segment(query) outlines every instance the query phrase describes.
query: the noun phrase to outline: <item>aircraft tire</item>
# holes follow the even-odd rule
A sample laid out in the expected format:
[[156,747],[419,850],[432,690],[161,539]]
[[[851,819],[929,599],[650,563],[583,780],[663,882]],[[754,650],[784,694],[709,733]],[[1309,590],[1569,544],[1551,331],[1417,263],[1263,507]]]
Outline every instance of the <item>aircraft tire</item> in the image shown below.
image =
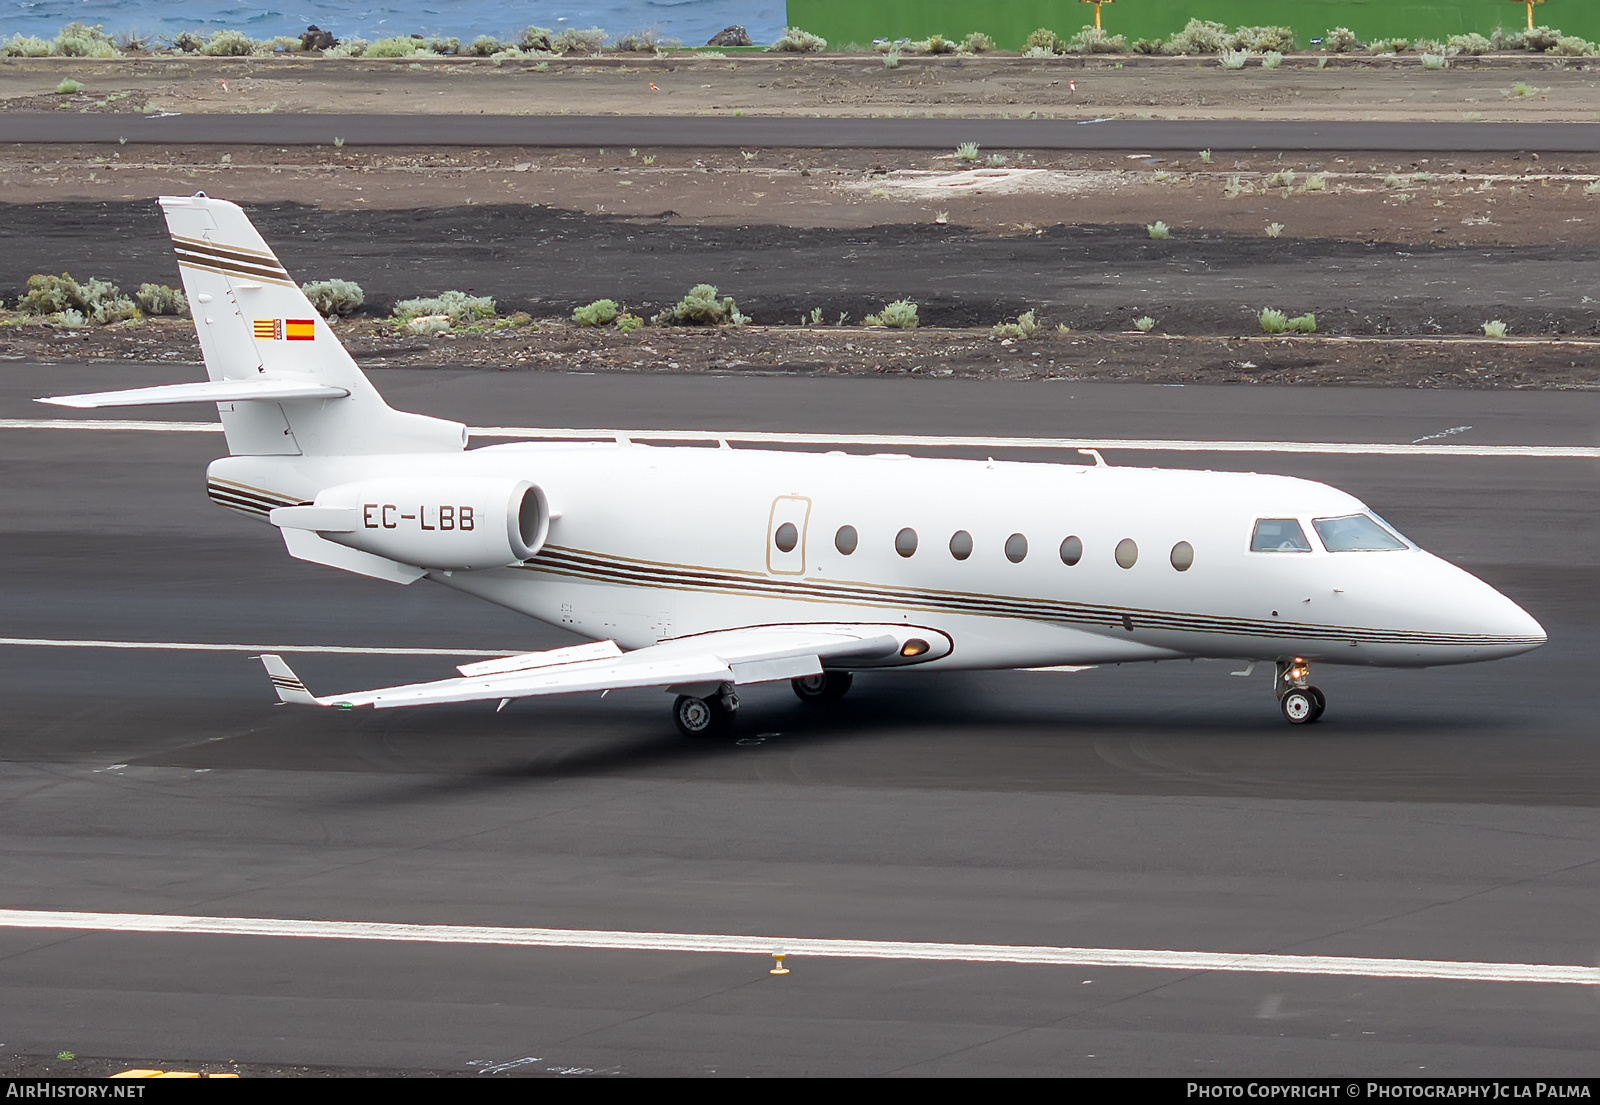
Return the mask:
[[1317,687],[1307,687],[1307,693],[1313,697],[1315,709],[1311,721],[1314,722],[1320,719],[1326,708],[1327,702],[1325,694]]
[[1291,688],[1280,697],[1280,710],[1285,720],[1292,724],[1300,725],[1314,722],[1320,713],[1317,707],[1317,700],[1321,693],[1312,694],[1313,688]]
[[679,695],[675,701],[673,709],[674,722],[681,735],[695,739],[713,738],[725,735],[731,730],[736,713],[723,705],[720,697],[701,698]]
[[853,681],[853,675],[849,672],[829,671],[816,676],[810,676],[791,680],[791,687],[798,698],[803,702],[815,704],[832,702],[841,699],[849,690]]

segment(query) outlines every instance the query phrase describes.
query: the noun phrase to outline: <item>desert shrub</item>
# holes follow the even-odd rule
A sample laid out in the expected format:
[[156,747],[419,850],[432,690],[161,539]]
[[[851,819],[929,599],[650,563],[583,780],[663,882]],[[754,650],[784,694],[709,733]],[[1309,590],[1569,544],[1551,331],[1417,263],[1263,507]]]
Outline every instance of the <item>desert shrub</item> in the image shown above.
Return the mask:
[[1542,25],[1522,33],[1521,38],[1520,48],[1537,51],[1546,51],[1555,47],[1563,36],[1559,30]]
[[1059,36],[1052,30],[1041,27],[1030,33],[1024,43],[1024,52],[1043,51],[1052,55],[1062,53],[1065,47]]
[[1257,53],[1263,53],[1267,51],[1288,52],[1295,50],[1295,37],[1291,28],[1284,26],[1247,26],[1238,28],[1235,34],[1238,47]]
[[709,284],[700,284],[695,286],[676,304],[661,311],[651,320],[654,325],[741,325],[749,319],[739,312],[732,297],[719,297],[718,288]]
[[[1447,49],[1445,44],[1436,40],[1421,37],[1411,44],[1413,49],[1420,54],[1429,54],[1446,55]],[[1396,49],[1389,52],[1401,52]]]
[[1360,43],[1355,34],[1347,28],[1337,27],[1326,32],[1323,41],[1323,49],[1328,52],[1337,53],[1352,52],[1360,48]]
[[974,162],[978,160],[979,152],[979,145],[974,142],[962,142],[956,149],[955,156],[958,161]]
[[1263,186],[1267,188],[1276,187],[1291,188],[1296,177],[1294,170],[1284,169],[1269,175],[1263,180]]
[[451,323],[458,324],[465,321],[493,318],[496,313],[495,301],[490,297],[474,297],[458,290],[451,290],[432,297],[422,297],[400,301],[395,304],[393,312],[396,318],[406,321],[425,316],[446,316]]
[[881,58],[884,68],[889,69],[896,69],[900,66],[901,60],[901,56],[898,51],[892,50],[883,54]]
[[3,55],[10,57],[40,57],[49,56],[52,51],[52,44],[45,40],[32,36],[17,34],[3,44]]
[[102,325],[139,317],[139,308],[112,283],[97,279],[80,282],[64,273],[60,276],[34,274],[27,282],[28,292],[19,300],[18,309],[26,313],[50,316],[69,311],[79,312],[86,320]]
[[410,333],[422,335],[430,335],[448,331],[452,325],[451,320],[447,315],[439,314],[412,317],[405,321],[405,329]]
[[1309,312],[1303,315],[1288,319],[1288,329],[1304,333],[1313,333],[1317,330],[1315,315]]
[[662,40],[660,32],[652,28],[618,36],[613,45],[616,50],[627,52],[649,52],[654,51]]
[[577,53],[594,55],[602,52],[607,35],[605,31],[598,27],[592,27],[585,29],[567,28],[553,35],[550,40],[551,51],[558,53]]
[[1225,24],[1192,18],[1181,31],[1171,37],[1164,46],[1164,53],[1183,55],[1209,53],[1217,53],[1237,47],[1237,37],[1229,33]]
[[517,48],[526,51],[535,51],[548,53],[555,52],[554,38],[555,32],[549,29],[535,26],[528,26],[517,34],[515,44]]
[[70,78],[65,78],[58,83],[55,90],[57,94],[66,95],[74,94],[82,90],[83,85],[79,82]]
[[185,31],[171,37],[167,42],[171,49],[181,53],[196,53],[204,46],[205,42],[203,38],[192,32]]
[[187,299],[182,291],[163,284],[143,283],[135,294],[135,298],[140,308],[148,315],[173,315],[187,317],[190,313]]
[[828,45],[825,39],[796,27],[785,27],[782,35],[768,47],[769,51],[806,53],[824,51]]
[[1596,44],[1576,36],[1562,36],[1547,52],[1554,55],[1583,57],[1596,55],[1597,50]]
[[1154,223],[1146,226],[1149,238],[1153,240],[1167,240],[1170,236],[1170,228],[1162,220],[1158,220]]
[[994,50],[996,45],[990,36],[981,32],[974,32],[967,35],[961,45],[961,51],[968,53],[982,53]]
[[1065,51],[1071,53],[1122,53],[1128,50],[1127,39],[1122,35],[1108,35],[1102,30],[1087,24],[1065,44]]
[[112,38],[104,32],[100,24],[91,27],[79,22],[72,22],[60,31],[53,42],[53,52],[62,56],[92,58],[113,58],[119,56]]
[[1035,312],[1031,310],[1019,314],[1014,322],[1002,322],[992,327],[991,332],[994,337],[1001,338],[1024,339],[1031,338],[1040,332],[1041,328],[1036,319]]
[[950,39],[946,39],[942,34],[934,34],[927,39],[915,42],[909,44],[909,48],[917,52],[933,55],[948,54],[954,54],[959,48],[959,44]]
[[1223,69],[1232,70],[1241,70],[1251,55],[1247,50],[1234,50],[1224,49],[1218,53],[1219,64]]
[[641,318],[625,312],[616,319],[616,327],[622,333],[631,333],[643,327],[645,321]]
[[1506,337],[1507,331],[1507,326],[1505,322],[1498,320],[1487,321],[1482,324],[1482,328],[1486,337],[1499,339]]
[[1445,54],[1425,53],[1421,54],[1421,62],[1424,69],[1437,70],[1448,68],[1450,64],[1449,59]]
[[582,326],[605,326],[618,318],[619,310],[616,303],[610,299],[599,299],[587,305],[576,308],[572,313],[572,320]]
[[919,324],[917,304],[909,300],[903,299],[887,303],[880,312],[867,315],[863,320],[863,325],[907,329],[916,328]]
[[324,316],[350,316],[363,306],[365,301],[363,290],[355,282],[339,279],[331,279],[303,284],[301,290],[316,309]]
[[329,58],[363,57],[371,44],[366,40],[358,37],[353,37],[341,41],[335,46],[324,51],[323,56]]
[[87,325],[87,320],[82,312],[75,309],[67,309],[47,316],[47,321],[69,328],[81,328]]
[[1282,65],[1284,58],[1284,54],[1270,50],[1261,55],[1261,66],[1265,69],[1275,69]]
[[1313,174],[1308,176],[1302,187],[1302,191],[1309,192],[1324,191],[1326,188],[1326,176],[1323,174]]
[[509,44],[487,35],[480,35],[470,43],[464,53],[474,56],[487,57],[499,53],[507,49]]
[[1132,50],[1137,53],[1147,55],[1161,54],[1163,46],[1162,39],[1139,39],[1132,44]]
[[242,56],[250,54],[254,41],[241,32],[230,30],[218,30],[208,37],[198,52],[207,56]]
[[1143,333],[1148,333],[1155,327],[1156,323],[1152,317],[1148,316],[1142,316],[1134,321],[1133,325],[1139,331]]
[[1288,317],[1284,312],[1271,308],[1263,308],[1258,315],[1258,321],[1262,331],[1269,334],[1284,333],[1288,328]]
[[447,37],[442,37],[434,35],[427,38],[422,45],[428,51],[437,55],[460,55],[462,51],[459,38],[453,36]]
[[413,56],[421,50],[421,42],[408,36],[395,36],[374,41],[367,47],[363,56],[373,58],[405,58]]
[[1488,38],[1482,35],[1474,33],[1451,35],[1447,40],[1446,45],[1448,52],[1453,55],[1480,55],[1488,53],[1494,48],[1492,41]]

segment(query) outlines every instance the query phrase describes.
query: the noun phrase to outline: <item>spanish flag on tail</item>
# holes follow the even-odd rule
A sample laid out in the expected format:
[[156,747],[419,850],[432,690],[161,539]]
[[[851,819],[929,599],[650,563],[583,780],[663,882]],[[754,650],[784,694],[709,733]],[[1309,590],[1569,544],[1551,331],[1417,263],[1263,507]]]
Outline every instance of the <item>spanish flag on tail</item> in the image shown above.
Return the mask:
[[309,341],[315,339],[315,319],[253,319],[253,335],[258,340],[302,340]]

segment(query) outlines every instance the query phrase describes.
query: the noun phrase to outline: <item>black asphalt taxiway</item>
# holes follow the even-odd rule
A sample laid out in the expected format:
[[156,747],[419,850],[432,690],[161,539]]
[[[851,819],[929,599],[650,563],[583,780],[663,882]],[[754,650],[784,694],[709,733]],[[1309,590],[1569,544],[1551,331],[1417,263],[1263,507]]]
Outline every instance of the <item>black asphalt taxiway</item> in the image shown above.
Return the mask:
[[[1291,729],[1279,719],[1265,672],[1232,679],[1232,664],[1195,662],[1062,673],[865,676],[837,711],[807,710],[783,687],[751,689],[733,739],[695,745],[675,735],[659,691],[381,714],[281,709],[249,653],[0,646],[0,908],[1320,955],[1590,965],[1600,961],[1600,766],[1593,673],[1600,651],[1595,461],[1569,458],[1124,453],[1109,461],[1283,471],[1352,490],[1423,545],[1493,582],[1543,621],[1551,642],[1534,654],[1482,666],[1422,671],[1317,670],[1330,709],[1319,725]],[[1600,998],[1593,987],[1286,974],[794,958],[781,978],[757,955],[464,946],[239,936],[78,933],[0,927],[0,1062],[70,1050],[80,1056],[472,1073],[739,1074],[1583,1075],[1596,1069]],[[209,505],[200,474],[224,444],[215,434],[0,428],[0,632],[5,638],[510,649],[564,644],[564,634],[429,585],[398,588],[290,560],[272,530]],[[383,371],[373,377],[394,405],[489,424],[1318,441],[1595,445],[1600,409],[1595,393],[1144,387],[1100,384]],[[196,369],[9,364],[0,377],[0,419],[53,418],[29,396],[190,379]],[[292,662],[319,692],[449,674],[449,658],[299,654]],[[716,488],[683,488],[685,522],[716,526]]]

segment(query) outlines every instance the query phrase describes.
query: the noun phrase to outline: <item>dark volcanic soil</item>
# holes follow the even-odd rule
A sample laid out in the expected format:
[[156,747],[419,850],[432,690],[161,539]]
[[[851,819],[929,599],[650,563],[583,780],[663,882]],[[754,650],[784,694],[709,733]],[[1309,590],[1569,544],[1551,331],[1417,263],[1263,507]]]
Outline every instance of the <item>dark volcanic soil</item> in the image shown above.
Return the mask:
[[[700,282],[715,284],[760,324],[796,324],[814,308],[830,323],[843,314],[855,322],[894,298],[916,301],[925,325],[984,326],[1032,308],[1046,324],[1066,323],[1075,330],[1122,331],[1146,315],[1164,332],[1197,335],[1259,334],[1254,315],[1264,306],[1315,314],[1322,334],[1476,335],[1489,318],[1506,321],[1513,335],[1599,334],[1600,249],[1587,245],[1463,246],[1324,239],[1283,240],[1213,231],[1152,241],[1142,225],[1061,225],[1004,234],[928,223],[849,229],[772,226],[691,226],[518,204],[437,209],[332,211],[281,203],[251,206],[251,215],[291,272],[306,280],[336,277],[355,280],[367,291],[368,312],[385,312],[395,299],[455,288],[496,298],[503,308],[551,317],[603,296],[651,314]],[[0,207],[0,292],[13,302],[32,272],[107,277],[128,288],[145,281],[176,283],[175,266],[159,213],[149,202],[16,204]]]

